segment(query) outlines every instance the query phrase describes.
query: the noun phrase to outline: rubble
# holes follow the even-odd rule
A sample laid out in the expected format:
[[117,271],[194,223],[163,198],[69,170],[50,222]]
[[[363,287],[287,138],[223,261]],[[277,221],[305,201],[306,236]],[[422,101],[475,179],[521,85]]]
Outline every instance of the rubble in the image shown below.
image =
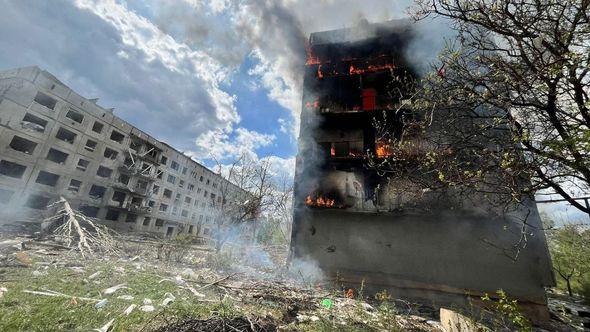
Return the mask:
[[[14,262],[16,252],[25,252],[34,263],[29,268],[19,264],[8,266],[16,273],[44,272],[35,279],[25,281],[37,287],[25,287],[21,292],[33,296],[62,298],[73,310],[87,302],[97,309],[96,314],[104,320],[86,328],[90,330],[116,318],[115,329],[141,330],[143,325],[132,327],[120,324],[136,324],[138,315],[142,317],[143,324],[151,324],[146,330],[172,331],[175,327],[179,330],[212,331],[233,331],[230,326],[245,331],[266,329],[272,331],[316,330],[321,325],[337,331],[343,326],[352,326],[356,329],[374,331],[385,330],[444,331],[437,313],[434,309],[405,301],[392,299],[386,301],[362,296],[362,290],[334,289],[331,285],[318,282],[304,273],[290,272],[283,268],[287,250],[269,249],[273,268],[263,264],[238,264],[246,247],[240,248],[228,246],[234,257],[222,266],[213,264],[210,256],[219,254],[198,249],[187,255],[186,261],[171,263],[157,258],[157,249],[151,243],[135,247],[128,256],[123,249],[119,254],[95,256],[92,260],[80,261],[81,251],[52,247],[53,241],[46,239],[41,241],[15,236],[14,241],[6,242],[8,247],[0,247],[2,261],[6,262],[6,257],[12,257]],[[5,299],[8,289],[18,289],[17,285],[21,280],[4,277],[0,279],[0,292]],[[187,308],[204,308],[205,316],[174,315],[178,309]],[[56,277],[63,288],[51,290],[39,285]],[[69,291],[71,282],[93,290],[76,294]],[[114,246],[122,249],[127,238],[114,237]],[[218,317],[219,308],[231,311],[229,315]],[[55,255],[39,252],[40,247]],[[29,306],[26,298],[18,304]],[[27,243],[23,251],[20,243]],[[134,317],[128,323],[126,317]],[[102,298],[93,298],[101,294]]]

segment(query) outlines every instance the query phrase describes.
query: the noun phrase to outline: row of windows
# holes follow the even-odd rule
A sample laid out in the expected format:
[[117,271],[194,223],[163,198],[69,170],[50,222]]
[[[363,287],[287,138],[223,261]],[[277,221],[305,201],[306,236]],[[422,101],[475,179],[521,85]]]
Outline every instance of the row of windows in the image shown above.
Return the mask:
[[[23,165],[5,160],[0,160],[0,174],[10,177],[20,179],[26,171],[27,167]],[[59,175],[44,171],[40,171],[38,176],[35,182],[51,186],[56,186]],[[97,170],[96,175],[103,178],[110,178],[113,172],[113,170],[108,167],[100,166]],[[67,158],[67,155],[57,150],[50,151],[47,158],[62,159]],[[80,158],[77,168],[85,171],[88,166],[89,162]]]
[[[53,98],[39,91],[34,101],[52,110],[55,108],[57,101]],[[75,141],[76,134],[64,128],[60,128],[56,137],[71,144]],[[43,131],[48,122],[30,114],[27,114],[23,120],[33,124]],[[70,108],[65,116],[78,123],[83,123],[84,115]],[[123,143],[125,136],[114,129],[111,133],[110,139],[119,143]],[[84,148],[93,153],[98,143],[92,140],[87,140]],[[102,133],[104,125],[96,120],[92,128],[93,132]],[[117,155],[116,151],[107,153],[105,150],[105,157],[111,159],[115,159]],[[170,167],[179,172],[180,166],[176,161],[172,161]],[[167,180],[169,183],[176,184],[176,177],[172,175],[168,175]],[[167,164],[168,158],[162,154],[160,161],[161,164]],[[183,166],[182,171],[183,176],[187,174],[188,168]],[[179,186],[184,188],[184,180],[179,180]],[[197,174],[195,169],[191,174],[196,179]],[[189,190],[194,190],[194,184],[189,184]],[[204,177],[200,176],[198,181],[205,182]],[[213,188],[217,188],[217,182],[213,182]],[[206,185],[210,184],[210,179],[206,179]]]
[[[33,154],[38,144],[37,143],[16,135],[15,135],[11,141],[9,147],[16,151],[18,151],[29,155]],[[69,154],[65,152],[52,148],[51,147],[46,158],[46,159],[60,164],[64,164],[67,160]],[[112,149],[108,147],[105,147],[103,154],[104,157],[108,159],[114,160],[118,157],[119,152]],[[96,145],[96,142],[93,142],[93,150]],[[86,147],[88,150],[88,145]]]
[[[39,91],[35,97],[34,101],[43,106],[53,111],[58,101],[44,93]],[[48,122],[44,120],[27,113],[23,119],[23,121],[33,123],[38,125],[43,133]],[[70,108],[66,114],[66,117],[78,123],[82,123],[84,118],[83,114]],[[125,138],[123,134],[113,129],[110,136],[111,140],[116,142],[122,144]],[[92,127],[92,131],[101,134],[104,128],[104,124],[98,121],[95,121]],[[76,135],[75,134],[64,129],[65,132],[63,134],[69,137],[67,141],[72,143]]]

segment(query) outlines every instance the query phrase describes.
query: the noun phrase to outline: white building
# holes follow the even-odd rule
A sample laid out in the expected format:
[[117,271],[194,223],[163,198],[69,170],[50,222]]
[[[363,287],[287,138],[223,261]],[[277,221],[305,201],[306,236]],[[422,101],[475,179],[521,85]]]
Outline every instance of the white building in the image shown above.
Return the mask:
[[73,206],[87,215],[103,220],[107,225],[120,230],[156,232],[171,235],[182,232],[206,236],[211,232],[216,207],[223,199],[220,190],[222,185],[231,187],[241,196],[242,190],[228,183],[217,174],[166,144],[157,140],[113,114],[113,109],[105,109],[99,106],[96,99],[86,99],[69,88],[49,73],[35,66],[0,72],[0,209],[5,218],[22,218],[39,216],[47,204],[61,196],[65,197]]

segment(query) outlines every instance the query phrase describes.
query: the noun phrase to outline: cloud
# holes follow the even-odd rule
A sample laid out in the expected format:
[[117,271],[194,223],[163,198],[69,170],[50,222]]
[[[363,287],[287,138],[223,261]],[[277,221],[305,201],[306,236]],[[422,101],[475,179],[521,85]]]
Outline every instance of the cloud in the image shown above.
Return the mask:
[[254,159],[258,159],[256,150],[262,147],[270,146],[276,138],[276,136],[267,134],[263,134],[243,128],[239,128],[231,132],[220,130],[210,131],[199,136],[195,142],[197,150],[191,153],[195,158],[205,159],[209,159],[213,158],[222,162],[230,162],[242,156],[246,156]]

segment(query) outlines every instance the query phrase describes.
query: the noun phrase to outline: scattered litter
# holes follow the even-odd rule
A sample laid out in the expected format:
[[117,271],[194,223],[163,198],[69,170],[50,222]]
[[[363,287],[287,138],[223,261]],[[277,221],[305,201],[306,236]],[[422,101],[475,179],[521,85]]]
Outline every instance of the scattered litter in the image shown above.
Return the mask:
[[361,302],[361,305],[365,310],[370,312],[375,311],[374,307],[369,304],[365,302]]
[[305,322],[309,321],[314,322],[320,320],[320,318],[314,315],[310,316],[302,314],[298,314],[297,316],[297,320],[300,322]]
[[8,290],[8,289],[4,287],[0,287],[0,299]]
[[111,319],[110,321],[100,328],[98,329],[94,329],[94,331],[101,332],[107,332],[110,328],[114,322],[115,319]]
[[152,300],[148,298],[144,298],[143,303],[145,305],[150,305],[152,304]]
[[100,309],[104,307],[108,302],[108,300],[107,299],[103,299],[101,300],[97,303],[95,304],[95,308],[98,309]]
[[117,299],[127,300],[129,301],[134,299],[134,297],[130,295],[120,295],[122,296],[118,296]]
[[123,267],[119,266],[115,268],[115,271],[121,273],[125,273],[125,269]]
[[125,288],[129,288],[130,287],[126,287],[126,283],[122,283],[124,284],[121,284],[108,288],[104,290],[103,291],[104,294],[107,295],[114,293],[118,290],[121,289]]
[[[23,290],[24,293],[32,294],[37,295],[51,296],[58,297],[64,297],[71,298],[75,296],[73,296],[61,293],[49,290],[39,291]],[[77,299],[85,301],[96,302],[101,300],[98,299],[82,297],[76,297]]]
[[205,298],[207,296],[199,292],[192,287],[188,286],[187,289],[189,289],[193,295],[194,295],[201,298]]
[[92,279],[91,280],[97,277],[101,274],[102,274],[102,271],[97,271],[99,272],[96,272],[89,276],[88,279]]
[[325,299],[321,301],[321,305],[327,308],[327,309],[331,309],[331,308],[333,305],[333,301],[330,299]]
[[129,315],[137,306],[136,304],[132,304],[127,307],[127,308],[124,312],[125,315]]
[[166,293],[165,295],[165,299],[163,300],[161,305],[163,306],[167,306],[168,304],[176,300],[175,296],[170,293]]
[[84,268],[80,266],[74,266],[69,268],[76,273],[81,273],[79,274],[85,273]]
[[20,263],[24,265],[29,266],[32,264],[32,261],[28,254],[22,251],[20,251],[15,254],[16,258]]
[[140,256],[136,256],[130,259],[131,263],[132,262],[138,259],[139,259]]
[[36,270],[32,272],[32,274],[34,277],[38,277],[49,274],[46,272],[48,271],[42,271],[44,272]]
[[140,307],[140,310],[144,312],[153,312],[155,310],[154,306],[150,305],[144,305]]

